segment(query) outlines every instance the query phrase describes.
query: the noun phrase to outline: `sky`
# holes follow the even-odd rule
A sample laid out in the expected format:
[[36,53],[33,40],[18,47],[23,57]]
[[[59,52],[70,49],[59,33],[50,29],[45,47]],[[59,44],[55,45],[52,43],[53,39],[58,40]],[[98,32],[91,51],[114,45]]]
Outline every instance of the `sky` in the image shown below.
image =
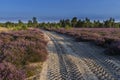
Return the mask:
[[118,19],[120,18],[120,0],[0,0],[0,19],[11,19],[13,20],[17,18],[17,19],[21,18],[24,19],[28,19],[33,17],[34,16],[41,19],[41,21],[44,20],[55,20],[67,18],[71,18],[75,16],[80,18],[84,18],[86,17],[94,19],[103,19],[111,17]]

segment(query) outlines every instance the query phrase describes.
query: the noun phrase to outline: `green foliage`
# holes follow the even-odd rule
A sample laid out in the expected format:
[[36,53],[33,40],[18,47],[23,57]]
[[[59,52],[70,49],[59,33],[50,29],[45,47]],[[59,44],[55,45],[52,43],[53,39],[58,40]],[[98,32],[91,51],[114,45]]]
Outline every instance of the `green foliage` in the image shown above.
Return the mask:
[[84,24],[84,22],[80,20],[79,19],[76,25],[76,27],[82,27]]
[[85,19],[85,27],[87,28],[91,27],[91,24],[90,19],[86,18]]
[[4,24],[6,28],[16,27],[15,26],[15,24],[14,23],[7,21],[9,22],[7,22]]
[[109,20],[104,21],[104,26],[109,27],[107,28],[115,27],[115,22],[114,18],[110,18]]
[[32,20],[28,20],[28,24],[27,22],[28,27],[38,27],[38,22],[36,17],[33,17]]
[[32,20],[33,22],[33,27],[37,27],[38,25],[37,18],[35,17],[34,16]]
[[27,23],[28,27],[32,27],[33,25],[32,26],[32,21],[30,20],[28,20],[28,25]]
[[28,23],[24,23],[20,20],[18,20],[18,23],[14,23],[9,21],[5,23],[0,23],[0,27],[3,27],[8,28],[12,30],[25,30],[29,27],[38,27],[39,25],[36,17],[33,17],[32,20],[28,20]]
[[20,20],[18,20],[18,24],[19,26],[23,26],[25,24]]
[[77,21],[77,17],[74,17],[71,21],[72,27],[76,27]]
[[10,29],[15,30],[24,30],[28,29],[27,26],[23,25],[24,26],[18,26],[10,28]]
[[55,28],[59,29],[61,27],[58,25],[56,25]]
[[69,30],[70,29],[72,28],[68,25],[66,25],[65,29]]
[[65,27],[66,25],[65,20],[60,20],[59,24],[60,22],[60,27]]
[[102,22],[103,21],[96,20],[92,21],[88,18],[86,16],[86,18],[82,20],[83,19],[79,19],[76,17],[71,18],[73,19],[63,19],[58,22],[52,22],[54,23],[47,22],[49,23],[42,22],[44,23],[38,23],[37,19],[38,18],[34,17],[30,20],[29,19],[27,23],[24,23],[20,20],[18,20],[18,23],[14,23],[7,21],[9,22],[4,23],[0,23],[0,27],[4,27],[9,28],[15,30],[22,30],[22,29],[24,30],[28,28],[28,27],[32,27],[47,28],[67,28],[65,29],[70,28],[74,28],[72,27],[77,28],[120,28],[120,24],[119,22],[115,22],[115,19],[113,18],[111,18],[107,20]]
[[115,19],[113,18],[111,18],[107,20],[102,22],[103,21],[96,20],[92,21],[88,18],[86,17],[85,19],[81,20],[82,19],[77,19],[77,17],[73,17],[70,21],[70,19],[63,19],[61,20],[57,23],[48,23],[50,22],[46,23],[41,23],[40,22],[39,27],[46,28],[64,28],[68,29],[69,28],[74,28],[72,27],[77,28],[120,28],[120,23],[115,22]]

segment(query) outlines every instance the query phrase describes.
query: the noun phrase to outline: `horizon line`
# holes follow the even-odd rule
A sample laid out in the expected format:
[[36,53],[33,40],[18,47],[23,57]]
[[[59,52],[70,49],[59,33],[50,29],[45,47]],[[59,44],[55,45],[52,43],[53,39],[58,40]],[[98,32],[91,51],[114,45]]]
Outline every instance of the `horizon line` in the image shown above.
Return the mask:
[[[28,22],[28,20],[32,20],[32,17],[0,17],[0,23],[3,22],[4,23],[10,21],[8,22],[13,22],[17,23],[19,19],[20,20],[23,22]],[[68,18],[60,18],[50,17],[52,18],[48,17],[36,17],[38,22],[60,22],[58,21],[65,19],[63,20],[67,19],[71,19],[70,20],[74,17]],[[115,20],[115,22],[120,22],[120,18],[108,17],[110,18],[98,18],[100,19],[96,18],[82,17],[77,17],[78,21],[79,19],[84,20],[86,18],[90,19],[90,21],[92,21],[96,20],[97,22],[97,20],[102,21],[109,20],[107,19],[114,18]]]

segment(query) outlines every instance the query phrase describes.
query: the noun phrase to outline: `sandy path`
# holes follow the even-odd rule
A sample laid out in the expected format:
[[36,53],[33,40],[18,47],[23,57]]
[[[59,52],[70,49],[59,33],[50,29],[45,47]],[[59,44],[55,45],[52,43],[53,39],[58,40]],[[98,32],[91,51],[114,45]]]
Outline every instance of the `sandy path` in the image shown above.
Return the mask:
[[[103,49],[92,44],[87,42],[75,42],[72,38],[52,32],[44,31],[48,36],[49,38],[48,48],[49,55],[47,63],[47,69],[44,69],[47,71],[42,71],[46,73],[46,75],[41,75],[45,77],[44,80],[46,79],[47,80],[120,80],[120,61],[114,57],[106,56],[103,53],[104,49]],[[41,80],[43,80],[42,78]]]

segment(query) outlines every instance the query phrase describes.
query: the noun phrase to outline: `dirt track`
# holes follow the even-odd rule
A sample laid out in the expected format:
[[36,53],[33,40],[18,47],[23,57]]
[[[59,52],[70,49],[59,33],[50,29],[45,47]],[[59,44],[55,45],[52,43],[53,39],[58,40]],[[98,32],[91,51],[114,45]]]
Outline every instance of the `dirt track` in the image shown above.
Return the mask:
[[[45,77],[40,80],[42,80],[77,80],[120,80],[120,60],[114,57],[104,55],[104,49],[103,49],[92,44],[88,42],[75,42],[72,38],[53,32],[44,31],[48,36],[49,37],[48,50],[49,54],[47,64],[47,70],[42,72],[46,75],[40,75]],[[46,74],[44,73],[45,71],[46,73]]]

